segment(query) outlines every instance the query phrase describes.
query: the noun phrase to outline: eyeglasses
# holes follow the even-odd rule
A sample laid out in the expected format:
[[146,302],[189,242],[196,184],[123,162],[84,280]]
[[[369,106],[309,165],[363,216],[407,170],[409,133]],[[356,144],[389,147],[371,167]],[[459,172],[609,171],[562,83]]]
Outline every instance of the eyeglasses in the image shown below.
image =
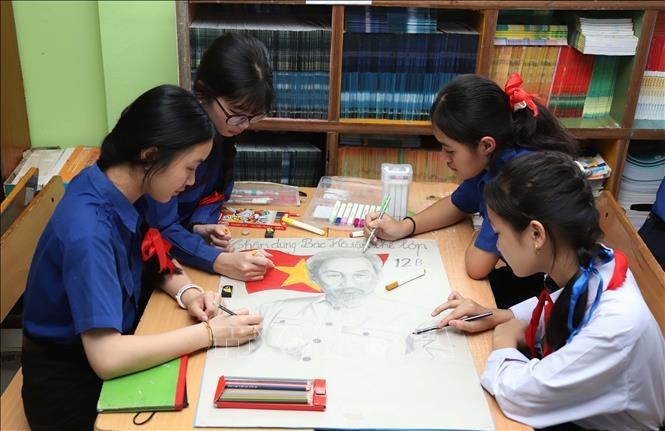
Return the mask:
[[250,116],[237,114],[231,114],[225,109],[217,97],[215,101],[219,107],[226,116],[226,124],[233,126],[238,126],[246,124],[246,123],[253,124],[257,123],[265,118],[267,115],[265,112]]

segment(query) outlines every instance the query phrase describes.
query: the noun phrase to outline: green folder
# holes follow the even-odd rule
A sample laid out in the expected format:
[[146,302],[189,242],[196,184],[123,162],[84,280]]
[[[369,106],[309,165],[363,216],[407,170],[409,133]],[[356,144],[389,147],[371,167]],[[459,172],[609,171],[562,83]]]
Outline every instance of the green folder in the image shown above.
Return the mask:
[[97,406],[97,412],[131,412],[180,410],[187,406],[186,381],[187,355],[186,355],[149,369],[104,381]]

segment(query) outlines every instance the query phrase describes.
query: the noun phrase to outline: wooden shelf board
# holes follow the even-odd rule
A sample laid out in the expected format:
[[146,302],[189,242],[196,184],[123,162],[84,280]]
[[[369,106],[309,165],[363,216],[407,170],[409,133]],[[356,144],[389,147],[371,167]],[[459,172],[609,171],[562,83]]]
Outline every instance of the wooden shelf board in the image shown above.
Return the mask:
[[[665,10],[665,6],[662,1],[656,0],[590,1],[566,0],[538,1],[516,0],[492,0],[488,1],[468,0],[417,0],[418,7],[458,9],[547,9],[570,10],[639,10],[648,9]],[[306,0],[189,0],[193,4],[221,3],[234,4],[246,3],[255,4],[279,4],[306,5]],[[413,7],[414,0],[372,0],[371,6],[404,7]],[[348,0],[347,6],[353,6],[353,0]]]
[[633,125],[631,136],[632,139],[660,139],[665,140],[665,120],[641,120],[635,119]]

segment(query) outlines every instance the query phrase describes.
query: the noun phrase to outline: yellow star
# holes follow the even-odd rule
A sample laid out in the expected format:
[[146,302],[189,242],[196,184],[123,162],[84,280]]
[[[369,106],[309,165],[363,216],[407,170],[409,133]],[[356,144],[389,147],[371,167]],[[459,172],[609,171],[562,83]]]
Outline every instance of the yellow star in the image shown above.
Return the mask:
[[301,283],[305,284],[314,290],[321,291],[320,287],[317,284],[310,280],[306,264],[305,259],[301,259],[296,266],[277,266],[274,268],[287,274],[288,274],[288,278],[282,283],[282,286],[286,286]]

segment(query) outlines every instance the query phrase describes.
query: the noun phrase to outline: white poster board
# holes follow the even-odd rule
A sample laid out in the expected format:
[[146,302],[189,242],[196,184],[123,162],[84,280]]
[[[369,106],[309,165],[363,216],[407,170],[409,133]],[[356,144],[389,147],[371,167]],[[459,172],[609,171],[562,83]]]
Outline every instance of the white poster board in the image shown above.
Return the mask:
[[[493,422],[464,335],[450,328],[412,336],[412,330],[437,322],[430,317],[430,312],[450,294],[450,288],[436,241],[409,239],[393,242],[381,242],[367,251],[368,257],[361,257],[364,239],[332,238],[277,238],[272,239],[238,239],[233,242],[237,250],[265,249],[276,250],[293,255],[318,256],[307,259],[308,275],[318,272],[319,285],[327,284],[328,293],[295,291],[281,288],[248,294],[245,283],[221,277],[220,285],[233,284],[233,297],[225,300],[232,310],[245,307],[264,316],[264,329],[257,341],[237,348],[217,348],[208,351],[195,421],[196,427],[253,427],[296,428],[493,430]],[[323,412],[261,410],[214,408],[213,401],[218,380],[221,375],[230,376],[327,379],[327,409]],[[426,268],[426,274],[391,291],[385,290],[385,285],[421,269]],[[291,281],[302,281],[301,273],[287,269]],[[385,260],[376,274],[369,269],[380,259]],[[369,282],[372,288],[360,289]]]

